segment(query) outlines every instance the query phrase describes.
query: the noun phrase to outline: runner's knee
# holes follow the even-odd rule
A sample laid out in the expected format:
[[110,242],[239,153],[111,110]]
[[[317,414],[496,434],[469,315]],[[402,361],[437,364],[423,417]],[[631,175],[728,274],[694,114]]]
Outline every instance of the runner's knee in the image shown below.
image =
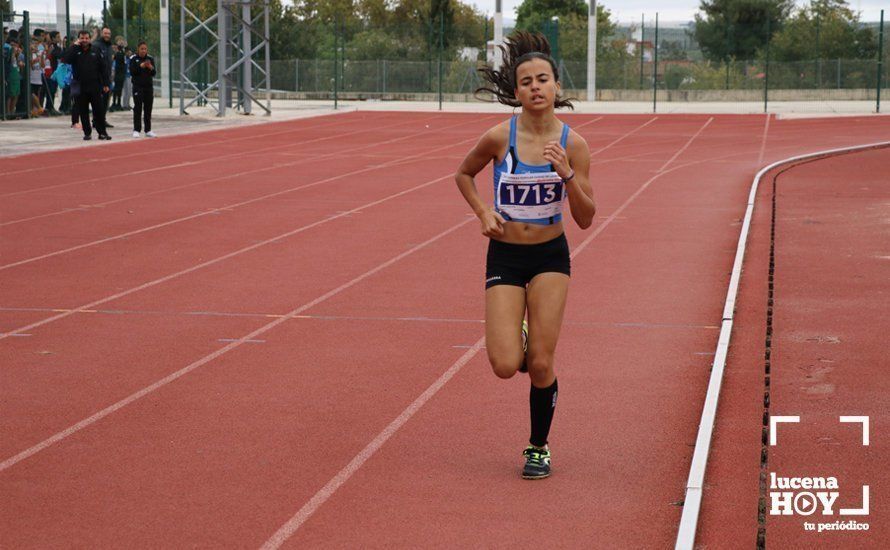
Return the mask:
[[547,353],[534,353],[530,352],[528,355],[527,362],[529,373],[532,377],[539,376],[543,377],[549,374],[553,369],[553,354]]
[[507,379],[515,375],[520,366],[521,360],[511,359],[507,359],[500,357],[493,357],[489,356],[489,361],[496,376],[500,378]]

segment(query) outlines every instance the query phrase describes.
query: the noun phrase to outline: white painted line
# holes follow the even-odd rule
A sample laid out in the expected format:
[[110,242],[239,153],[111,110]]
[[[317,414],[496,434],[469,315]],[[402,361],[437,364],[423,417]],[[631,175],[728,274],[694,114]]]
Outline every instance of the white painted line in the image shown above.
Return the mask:
[[714,119],[714,117],[710,117],[698,131],[692,136],[689,139],[683,147],[679,150],[666,162],[659,168],[658,173],[662,172],[678,157],[685,151],[688,147],[705,129]]
[[[142,156],[157,156],[165,152],[211,146],[255,139],[255,134],[189,145],[178,145],[172,148],[143,151],[120,156],[112,154],[108,157],[97,157],[85,162],[106,162],[110,159],[117,163],[124,159]],[[349,123],[352,119],[336,121],[330,124],[322,124],[264,133],[264,137],[290,133],[307,132],[318,129],[341,125]],[[46,165],[0,173],[3,178],[13,175],[44,170],[48,170],[84,164],[84,160],[53,165]],[[7,197],[49,190],[96,180],[82,180],[0,194],[0,197]],[[299,120],[310,120],[333,115],[333,113],[308,118],[262,123],[266,125],[274,125],[290,123]],[[108,179],[113,179],[128,175],[130,173],[108,173],[106,169],[102,171]],[[247,126],[231,126],[222,128],[216,127],[206,131],[213,132],[242,128]],[[192,134],[201,134],[207,132],[198,131],[176,135],[192,137]],[[226,154],[210,158],[217,160],[221,158],[226,158]],[[260,149],[249,152],[254,153],[263,151]],[[20,155],[5,158],[14,158]]]
[[747,240],[751,222],[757,190],[763,176],[772,170],[782,165],[822,156],[886,146],[890,146],[890,140],[870,144],[833,149],[795,156],[774,162],[760,170],[755,176],[752,183],[743,224],[741,230],[723,312],[723,320],[704,404],[686,488],[686,496],[674,550],[692,550],[694,546],[707,460],[709,452],[719,396],[734,317],[735,306]]
[[[180,185],[158,189],[151,191],[94,204],[82,205],[77,209],[69,208],[0,223],[0,227],[16,224],[77,211],[83,211],[93,208],[102,207],[138,198],[175,191],[217,181],[229,179],[248,174],[295,165],[295,161],[285,164],[269,166],[239,173],[232,173],[221,176],[217,176]],[[355,134],[366,133],[370,130],[355,130],[314,139],[291,142],[283,145],[207,158],[199,161],[187,162],[174,165],[165,165],[154,168],[121,174],[115,177],[128,176],[155,171],[162,171],[167,169],[218,161],[223,158],[228,162],[233,158],[271,152],[321,141],[340,139]],[[382,142],[376,142],[372,144],[354,147],[350,149],[340,149],[332,153],[322,154],[315,154],[313,158],[318,160],[376,146]],[[90,179],[60,184],[50,187],[58,187],[87,182],[95,181],[95,177]],[[379,127],[380,128],[390,128],[406,124],[405,121]],[[22,194],[33,190],[26,190],[18,193]],[[209,211],[214,215],[218,211]],[[415,137],[417,133],[407,137]],[[106,176],[111,179],[116,176]]]
[[75,308],[63,311],[57,315],[43,319],[0,335],[0,341],[14,334],[26,331],[55,321],[131,294],[160,284],[244,253],[281,240],[325,223],[344,217],[349,213],[359,211],[379,204],[452,177],[451,173],[365,204],[347,212],[330,216],[279,235],[253,244],[207,261],[106,297]]
[[334,296],[393,264],[455,231],[472,220],[468,218],[462,221],[418,245],[386,261],[328,292],[276,319],[240,338],[144,388],[61,431],[33,446],[3,461],[0,465],[0,472],[9,468],[42,450],[74,434],[135,401],[155,391],[247,342],[252,340],[290,319]]
[[[279,547],[300,528],[307,519],[375,453],[406,422],[466,364],[484,347],[484,337],[482,337],[396,418],[388,425],[358,454],[330,480],[283,525],[272,536],[263,546],[263,550],[271,550]],[[683,166],[679,166],[670,170],[658,173],[648,180],[572,251],[569,258],[573,259],[614,220],[618,218],[622,211],[644,190],[656,179]]]
[[758,157],[757,166],[761,166],[764,158],[766,146],[771,115],[767,114],[764,126],[761,142],[761,147],[760,152]]
[[266,550],[278,548],[326,501],[370,458],[374,455],[393,434],[400,428],[459,371],[466,364],[475,356],[482,347],[484,337],[479,340],[455,362],[388,425],[343,468],[332,478],[292,517],[268,540],[263,544],[262,549]]
[[659,118],[656,116],[644,123],[619,137],[608,144],[593,152],[592,151],[590,157],[592,157],[610,148],[645,127],[657,120]]
[[[338,180],[351,176],[384,168],[399,161],[392,162],[364,168],[314,181],[310,183],[278,191],[243,201],[207,210],[116,235],[89,242],[0,266],[0,270],[3,270],[86,248],[139,234],[190,220],[258,202],[311,187]],[[213,178],[180,186],[187,187],[211,181],[230,179],[249,174],[256,174],[262,172],[300,165],[305,161],[294,161],[271,166]],[[360,149],[372,147],[413,138],[428,133],[424,131],[385,141],[380,141],[355,148]],[[422,152],[402,159],[421,157],[428,152]],[[450,147],[473,140],[468,139],[445,146]],[[450,126],[448,128],[477,121],[473,120]],[[442,149],[440,145],[430,150],[435,151]],[[339,150],[340,154],[351,150]],[[334,152],[326,156],[334,156]],[[323,158],[325,154],[318,157]]]

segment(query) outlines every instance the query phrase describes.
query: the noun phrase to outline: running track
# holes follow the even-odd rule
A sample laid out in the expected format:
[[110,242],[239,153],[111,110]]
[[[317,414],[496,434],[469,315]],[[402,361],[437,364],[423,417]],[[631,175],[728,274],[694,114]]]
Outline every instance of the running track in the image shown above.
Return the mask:
[[[505,546],[547,539],[563,546],[665,547],[673,544],[735,246],[752,176],[760,166],[798,153],[888,139],[887,118],[780,120],[759,116],[566,116],[594,151],[592,174],[599,212],[592,230],[567,229],[573,249],[573,282],[557,359],[562,394],[552,436],[555,476],[541,484],[518,480],[519,455],[527,435],[527,381],[520,377],[504,383],[490,374],[481,345],[483,240],[452,182],[455,166],[482,131],[506,116],[423,113],[355,113],[92,148],[86,161],[79,150],[4,159],[0,171],[0,381],[0,480],[2,545],[18,547],[75,546]],[[753,508],[733,515],[744,548],[756,537],[757,462],[743,472],[754,479]],[[705,497],[700,533],[718,545],[725,520]],[[478,177],[480,189],[489,193],[490,169]]]

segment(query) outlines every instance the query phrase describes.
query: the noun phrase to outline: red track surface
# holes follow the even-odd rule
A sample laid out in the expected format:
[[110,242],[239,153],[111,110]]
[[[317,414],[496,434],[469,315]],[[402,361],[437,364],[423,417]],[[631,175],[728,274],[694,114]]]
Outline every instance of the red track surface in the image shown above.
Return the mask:
[[[837,477],[840,493],[833,515],[764,516],[766,547],[791,548],[885,548],[890,531],[884,509],[890,484],[886,463],[890,379],[887,375],[887,263],[890,258],[886,225],[890,190],[886,174],[890,149],[878,149],[816,160],[773,172],[761,184],[738,307],[738,326],[727,368],[708,476],[711,488],[704,496],[700,543],[723,547],[726,538],[736,538],[740,548],[752,547],[757,529],[758,473],[751,465],[760,462],[762,443],[758,419],[762,416],[764,389],[769,390],[769,413],[774,416],[800,416],[800,424],[780,424],[777,429],[777,444],[769,447],[764,473],[787,477]],[[764,385],[772,181],[776,175],[775,269],[769,388]],[[869,524],[868,532],[805,531],[802,523],[845,523],[851,520]],[[866,516],[839,516],[839,508],[861,508],[863,484],[870,486],[870,514]],[[862,424],[839,423],[841,416],[870,416],[870,446],[862,446]],[[768,511],[771,504],[768,484],[763,494]]]
[[[0,333],[2,350],[0,436],[0,524],[4,546],[260,546],[303,510],[286,543],[291,546],[493,546],[547,539],[565,546],[666,547],[673,541],[738,231],[751,178],[759,165],[798,153],[888,138],[887,118],[777,121],[744,116],[565,116],[595,150],[593,176],[600,214],[592,231],[567,231],[576,250],[569,307],[556,361],[562,393],[553,433],[555,476],[541,483],[518,479],[519,453],[527,436],[527,381],[519,377],[505,383],[491,375],[483,354],[466,350],[481,337],[484,242],[450,176],[473,140],[502,116],[360,113],[110,146],[88,163],[77,150],[3,160],[0,170]],[[750,369],[728,367],[724,398],[754,411],[754,419],[731,416],[741,435],[756,437],[753,459],[733,473],[716,459],[708,479],[743,479],[755,503],[734,498],[741,512],[711,511],[706,493],[701,533],[716,544],[737,530],[746,547],[757,533],[756,509],[762,381],[762,333],[750,342]],[[755,311],[766,298],[748,305],[752,327],[764,320]],[[734,452],[721,445],[721,416],[714,453]],[[490,170],[477,180],[489,192]]]

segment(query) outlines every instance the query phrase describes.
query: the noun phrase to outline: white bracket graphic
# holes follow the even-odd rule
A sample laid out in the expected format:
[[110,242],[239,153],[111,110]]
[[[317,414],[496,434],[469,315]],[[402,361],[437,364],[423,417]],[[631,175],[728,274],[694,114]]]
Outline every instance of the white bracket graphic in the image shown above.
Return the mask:
[[[869,416],[840,416],[838,420],[842,423],[861,423],[863,432],[862,441],[862,446],[869,446]],[[867,498],[867,486],[866,488],[866,500]],[[866,511],[867,509],[867,501],[866,503]]]
[[858,509],[847,509],[843,508],[839,510],[840,515],[869,515],[869,485],[862,485],[862,507]]
[[770,416],[770,446],[774,446],[777,444],[776,440],[777,436],[776,429],[776,425],[779,423],[800,423],[800,416]]

